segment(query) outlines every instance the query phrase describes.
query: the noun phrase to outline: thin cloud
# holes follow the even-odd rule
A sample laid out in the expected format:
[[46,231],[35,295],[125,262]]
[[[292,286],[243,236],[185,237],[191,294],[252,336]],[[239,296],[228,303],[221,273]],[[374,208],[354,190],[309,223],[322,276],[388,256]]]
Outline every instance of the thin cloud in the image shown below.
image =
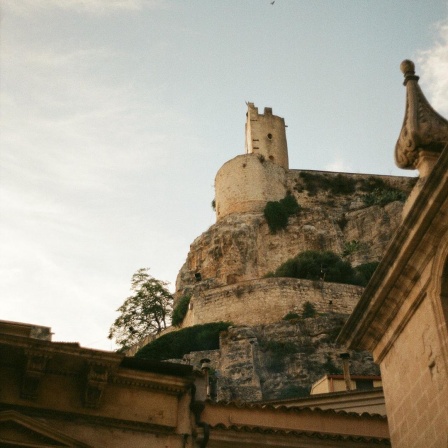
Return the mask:
[[[107,188],[108,182],[118,170],[122,173],[140,171],[153,172],[168,162],[169,148],[178,145],[168,127],[168,123],[179,122],[174,111],[165,110],[162,114],[157,106],[156,85],[152,95],[153,103],[149,104],[140,94],[136,87],[128,83],[116,84],[109,80],[106,73],[99,74],[98,65],[110,63],[114,56],[107,50],[99,48],[66,50],[62,52],[52,47],[43,52],[38,48],[22,48],[10,45],[3,58],[5,87],[2,91],[2,142],[4,150],[0,156],[5,171],[20,179],[24,175],[49,179],[64,184],[75,184],[77,190],[85,188]],[[15,82],[23,77],[19,90]],[[41,147],[38,153],[33,148]]]
[[436,38],[432,47],[419,53],[417,60],[419,64],[417,68],[422,79],[422,83],[433,107],[444,116],[448,116],[448,19],[447,19],[436,24]]
[[351,172],[351,168],[349,164],[347,164],[339,155],[336,159],[326,165],[325,164],[324,170],[328,171],[339,172]]
[[3,0],[2,6],[17,15],[26,15],[40,11],[58,9],[67,11],[97,15],[103,15],[126,11],[139,11],[145,8],[150,9],[167,9],[169,6],[167,1],[161,0],[24,0],[20,1],[14,0]]

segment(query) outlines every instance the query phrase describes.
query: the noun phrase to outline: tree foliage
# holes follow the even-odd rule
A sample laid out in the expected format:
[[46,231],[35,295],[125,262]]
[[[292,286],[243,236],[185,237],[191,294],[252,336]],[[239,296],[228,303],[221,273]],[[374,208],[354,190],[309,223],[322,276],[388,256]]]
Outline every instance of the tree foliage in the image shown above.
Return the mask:
[[315,307],[311,302],[307,301],[303,304],[303,306],[302,317],[305,318],[315,317],[316,315],[316,311]]
[[286,228],[288,224],[288,217],[297,214],[300,210],[300,206],[294,196],[288,193],[282,200],[278,201],[269,201],[266,205],[264,211],[264,215],[266,219],[271,232],[271,233],[275,233],[278,231]]
[[267,274],[267,277],[288,277],[313,280],[319,280],[331,282],[366,286],[378,264],[377,262],[363,264],[353,268],[349,262],[344,260],[338,255],[328,251],[305,251],[290,259],[283,263],[275,272]]
[[173,311],[172,316],[172,325],[177,327],[181,325],[187,313],[191,297],[191,296],[187,295],[186,296],[182,296],[179,300]]
[[168,283],[156,279],[150,275],[147,268],[141,268],[132,276],[131,285],[131,290],[133,294],[127,298],[123,304],[117,310],[120,314],[111,326],[109,336],[110,339],[114,338],[116,342],[123,349],[131,346],[149,334],[159,334],[166,326],[172,310],[173,297],[167,288]]
[[293,258],[288,260],[277,269],[274,274],[275,277],[289,277],[316,280],[323,280],[333,282],[346,283],[350,283],[354,274],[353,269],[349,263],[343,260],[337,255],[331,252],[305,251]]

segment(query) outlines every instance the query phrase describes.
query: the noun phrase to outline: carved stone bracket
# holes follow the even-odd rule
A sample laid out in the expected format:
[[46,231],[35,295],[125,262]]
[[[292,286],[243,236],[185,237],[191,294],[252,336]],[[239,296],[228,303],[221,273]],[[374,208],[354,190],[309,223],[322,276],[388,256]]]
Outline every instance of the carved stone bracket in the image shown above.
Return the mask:
[[99,408],[109,376],[110,368],[107,364],[96,362],[89,362],[86,379],[86,384],[84,396],[84,406],[90,408]]
[[20,394],[21,398],[35,400],[38,395],[38,390],[41,378],[44,376],[46,369],[47,363],[51,356],[46,353],[42,353],[33,350],[29,350],[25,353],[27,358],[22,380],[22,384]]

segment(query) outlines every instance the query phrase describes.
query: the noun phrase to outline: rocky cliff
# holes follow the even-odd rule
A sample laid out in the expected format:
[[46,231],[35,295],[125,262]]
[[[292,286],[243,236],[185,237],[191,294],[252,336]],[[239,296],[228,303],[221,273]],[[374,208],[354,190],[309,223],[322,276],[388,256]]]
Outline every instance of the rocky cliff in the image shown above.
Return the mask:
[[[220,350],[191,353],[181,362],[187,362],[193,365],[200,365],[200,358],[210,358],[212,367],[212,375],[217,400],[250,402],[264,400],[305,396],[309,394],[311,384],[326,374],[335,374],[342,373],[342,367],[339,355],[345,349],[336,345],[334,341],[347,316],[338,314],[326,314],[311,318],[299,318],[267,325],[231,327],[220,335]],[[368,352],[351,352],[351,373],[359,375],[379,375],[379,370]]]
[[289,218],[287,228],[274,234],[270,230],[263,213],[245,213],[229,215],[218,221],[192,243],[186,262],[179,272],[176,284],[176,297],[198,289],[210,289],[261,278],[287,260],[306,250],[327,250],[342,255],[354,265],[380,260],[390,238],[400,222],[403,200],[410,192],[414,179],[403,177],[379,176],[302,171],[292,170],[287,175],[287,189],[296,199],[300,207],[299,213]]

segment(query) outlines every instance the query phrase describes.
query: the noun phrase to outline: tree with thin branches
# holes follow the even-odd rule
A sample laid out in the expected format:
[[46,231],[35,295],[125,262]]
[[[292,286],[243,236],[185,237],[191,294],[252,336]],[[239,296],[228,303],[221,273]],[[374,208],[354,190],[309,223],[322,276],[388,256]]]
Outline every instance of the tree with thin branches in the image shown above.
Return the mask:
[[132,293],[117,310],[120,314],[110,328],[109,338],[114,340],[120,346],[120,350],[128,348],[150,334],[157,334],[167,327],[167,321],[171,316],[173,301],[173,297],[167,288],[168,283],[154,278],[149,273],[149,268],[141,268],[132,276],[131,283],[131,289]]

